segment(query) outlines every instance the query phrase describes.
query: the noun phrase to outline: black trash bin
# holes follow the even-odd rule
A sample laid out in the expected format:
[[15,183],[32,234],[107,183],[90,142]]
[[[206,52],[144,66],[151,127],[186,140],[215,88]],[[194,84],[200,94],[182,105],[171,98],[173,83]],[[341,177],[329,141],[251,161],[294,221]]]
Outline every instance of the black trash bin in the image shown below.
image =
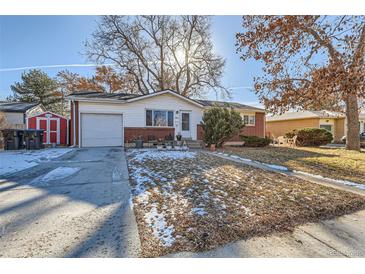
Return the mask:
[[17,149],[23,149],[25,148],[24,137],[24,130],[16,130],[16,135],[18,147]]
[[40,149],[44,148],[43,143],[43,130],[42,130],[29,129],[24,131],[25,148],[28,150],[32,149],[32,150],[36,149]]
[[35,130],[35,149],[43,149],[44,147],[43,141],[44,131],[42,130]]
[[4,149],[7,150],[14,150],[23,149],[24,147],[24,141],[23,136],[24,138],[24,132],[23,130],[13,129],[4,129],[2,131],[4,142]]
[[10,129],[5,129],[1,131],[3,132],[2,133],[4,142],[4,149],[7,150],[14,150],[15,148],[14,131]]

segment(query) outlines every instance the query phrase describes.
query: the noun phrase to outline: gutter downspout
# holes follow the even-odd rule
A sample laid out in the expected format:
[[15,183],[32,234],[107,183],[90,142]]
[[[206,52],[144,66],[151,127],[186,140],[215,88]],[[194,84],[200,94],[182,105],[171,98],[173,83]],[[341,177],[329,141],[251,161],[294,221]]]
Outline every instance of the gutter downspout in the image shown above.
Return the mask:
[[73,131],[73,147],[77,146],[76,145],[76,130],[75,115],[75,104],[74,100],[71,101],[73,105],[73,117],[72,121]]

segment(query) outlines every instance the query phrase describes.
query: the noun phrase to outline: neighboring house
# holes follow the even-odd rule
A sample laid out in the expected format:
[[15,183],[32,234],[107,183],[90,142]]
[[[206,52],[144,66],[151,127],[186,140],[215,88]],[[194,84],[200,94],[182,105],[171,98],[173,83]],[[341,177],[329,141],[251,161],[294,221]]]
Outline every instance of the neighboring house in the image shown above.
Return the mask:
[[340,113],[323,110],[324,111],[309,111],[287,112],[281,115],[267,116],[266,119],[266,131],[268,135],[274,138],[285,135],[285,133],[289,132],[296,129],[296,130],[304,128],[323,128],[329,131],[333,134],[334,141],[338,143],[345,134],[345,116]]
[[[68,98],[71,104],[71,124],[70,128],[71,138],[71,144],[82,147],[111,146],[121,146],[138,138],[147,140],[153,137],[162,139],[169,135],[176,140],[176,135],[180,133],[184,139],[201,140],[203,136],[203,131],[200,124],[204,110],[208,109],[216,103],[221,106],[232,107],[241,113],[247,125],[243,130],[241,134],[250,135],[265,136],[265,110],[237,103],[219,102],[192,99],[181,95],[171,90],[165,90],[156,93],[145,95],[121,94],[109,94],[94,92],[86,92],[71,94]],[[236,136],[232,141],[240,140]]]
[[43,106],[37,103],[12,102],[0,102],[0,112],[3,112],[5,115],[8,128],[15,129],[23,129],[27,128],[27,117],[35,115],[44,111]]
[[360,133],[361,133],[365,132],[365,113],[361,113],[359,116],[360,128]]

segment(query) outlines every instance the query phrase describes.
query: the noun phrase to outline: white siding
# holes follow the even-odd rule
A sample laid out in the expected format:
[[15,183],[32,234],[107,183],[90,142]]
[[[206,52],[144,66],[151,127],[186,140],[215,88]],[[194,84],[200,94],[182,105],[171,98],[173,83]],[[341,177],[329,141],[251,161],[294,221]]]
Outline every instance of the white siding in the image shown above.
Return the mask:
[[[123,114],[123,121],[124,127],[146,127],[145,116],[145,109],[151,109],[170,110],[174,111],[174,125],[176,134],[181,131],[180,110],[191,111],[191,135],[194,140],[197,138],[197,126],[202,120],[203,109],[187,101],[170,94],[165,94],[129,103],[118,103],[100,102],[96,103],[79,101],[79,113],[114,113]],[[175,112],[178,111],[178,114]]]

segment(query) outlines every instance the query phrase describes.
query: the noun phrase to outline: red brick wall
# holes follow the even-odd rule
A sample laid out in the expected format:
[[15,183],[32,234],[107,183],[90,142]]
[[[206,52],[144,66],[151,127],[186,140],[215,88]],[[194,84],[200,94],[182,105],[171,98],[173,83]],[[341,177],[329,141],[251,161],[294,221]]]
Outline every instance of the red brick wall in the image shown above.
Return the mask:
[[155,136],[157,140],[159,138],[163,139],[170,134],[175,138],[175,128],[165,128],[145,127],[125,127],[124,130],[124,142],[127,143],[131,142],[136,138],[140,136],[141,136],[144,141],[148,141],[148,136],[151,135]]
[[[245,126],[241,132],[235,136],[230,139],[230,141],[241,141],[239,135],[254,136],[265,137],[265,113],[256,113],[255,116],[255,126]],[[203,137],[204,131],[201,125],[197,125],[197,139],[202,141]]]

